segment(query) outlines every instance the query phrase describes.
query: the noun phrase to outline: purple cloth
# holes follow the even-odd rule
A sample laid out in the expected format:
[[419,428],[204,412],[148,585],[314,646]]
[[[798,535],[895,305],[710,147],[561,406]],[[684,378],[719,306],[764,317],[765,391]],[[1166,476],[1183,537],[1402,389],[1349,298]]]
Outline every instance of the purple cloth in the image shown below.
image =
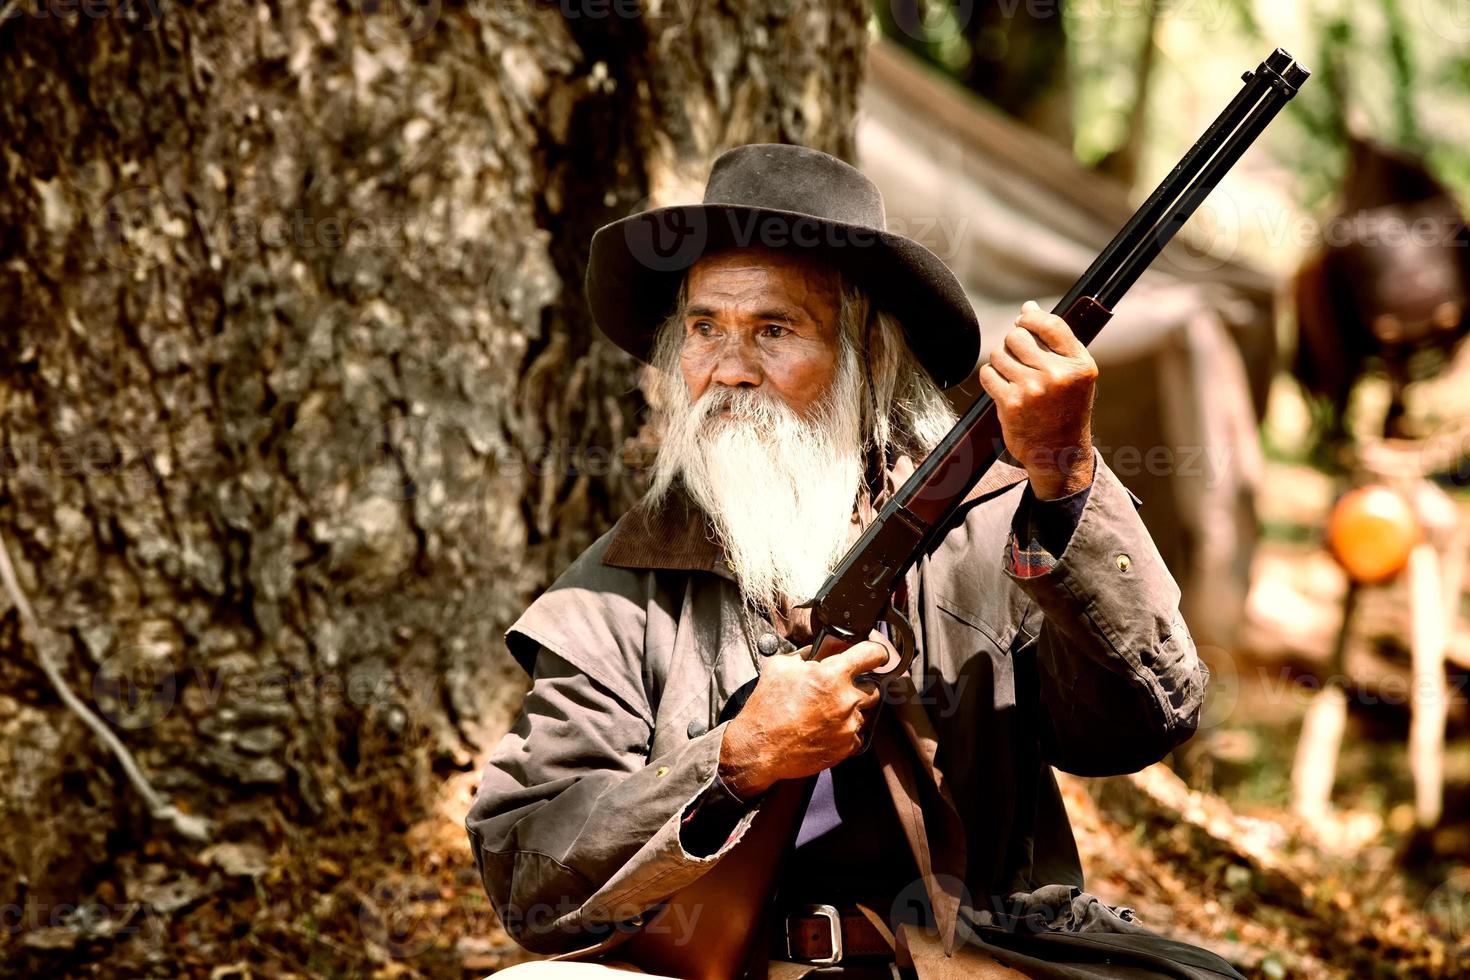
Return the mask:
[[842,819],[838,812],[833,785],[832,769],[828,769],[819,773],[795,843],[796,848],[800,848],[811,841],[839,827],[842,823]]

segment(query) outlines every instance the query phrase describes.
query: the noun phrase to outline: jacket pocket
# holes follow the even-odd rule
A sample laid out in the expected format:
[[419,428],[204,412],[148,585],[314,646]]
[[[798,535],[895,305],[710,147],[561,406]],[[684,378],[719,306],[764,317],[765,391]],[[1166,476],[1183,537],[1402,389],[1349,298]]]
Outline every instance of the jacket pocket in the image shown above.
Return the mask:
[[988,682],[992,689],[992,704],[997,709],[1011,708],[1016,702],[1013,662],[1009,652],[991,628],[974,609],[944,594],[935,593],[935,603],[943,614],[935,625],[946,655],[944,659],[950,662],[965,685]]

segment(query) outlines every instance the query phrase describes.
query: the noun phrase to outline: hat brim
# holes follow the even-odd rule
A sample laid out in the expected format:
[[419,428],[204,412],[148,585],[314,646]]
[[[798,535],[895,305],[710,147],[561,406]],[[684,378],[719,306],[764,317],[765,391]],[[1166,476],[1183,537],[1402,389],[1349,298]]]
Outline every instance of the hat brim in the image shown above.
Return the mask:
[[980,354],[980,327],[960,281],[939,257],[919,243],[901,235],[791,211],[728,204],[708,203],[651,209],[605,225],[593,235],[586,275],[586,296],[596,324],[611,341],[640,360],[648,361],[655,331],[672,312],[680,282],[700,256],[726,248],[753,244],[818,252],[830,258],[868,292],[870,299],[899,319],[915,357],[941,389],[961,383],[972,374]]

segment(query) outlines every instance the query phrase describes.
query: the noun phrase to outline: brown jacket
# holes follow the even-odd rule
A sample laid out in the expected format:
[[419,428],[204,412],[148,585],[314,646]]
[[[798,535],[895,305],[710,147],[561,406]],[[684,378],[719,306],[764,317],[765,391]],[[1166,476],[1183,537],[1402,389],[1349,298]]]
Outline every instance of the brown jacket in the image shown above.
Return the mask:
[[[1012,519],[1024,491],[1024,471],[998,462],[970,496],[954,528],[908,574],[909,613],[919,642],[910,700],[890,713],[920,777],[887,780],[897,809],[919,821],[908,842],[920,867],[936,872],[928,885],[941,930],[953,942],[955,907],[984,909],[997,897],[1050,884],[1083,884],[1076,848],[1051,767],[1086,776],[1137,771],[1193,734],[1208,677],[1178,610],[1178,593],[1124,487],[1099,458],[1096,479],[1066,550],[1046,573],[1018,579],[1006,559]],[[534,679],[518,720],[493,753],[466,823],[483,882],[507,929],[524,947],[547,954],[607,948],[642,922],[642,913],[699,877],[735,847],[759,800],[715,854],[690,854],[681,839],[681,819],[715,778],[724,730],[717,717],[729,696],[759,672],[760,646],[792,649],[770,623],[751,617],[700,513],[684,498],[677,498],[644,525],[636,509],[587,549],[506,634],[510,651]]]

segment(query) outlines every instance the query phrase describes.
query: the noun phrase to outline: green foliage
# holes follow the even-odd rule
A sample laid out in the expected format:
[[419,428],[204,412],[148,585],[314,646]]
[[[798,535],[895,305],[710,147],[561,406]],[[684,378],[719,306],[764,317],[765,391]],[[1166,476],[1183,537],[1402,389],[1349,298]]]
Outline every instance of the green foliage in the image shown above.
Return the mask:
[[1397,142],[1406,149],[1421,150],[1422,144],[1414,101],[1414,94],[1416,69],[1407,26],[1399,0],[1381,0],[1387,28],[1394,83],[1392,94],[1397,126]]
[[1073,150],[1078,159],[1090,166],[1095,166],[1126,144],[1131,111],[1139,97],[1135,61],[1144,44],[1149,42],[1154,23],[1152,16],[1098,16],[1080,5],[1063,7],[1069,66],[1074,82],[1072,112],[1074,135]]
[[[1463,41],[1428,15],[1425,8],[1413,3],[1414,17],[1407,16],[1401,0],[1309,0],[1305,16],[1317,48],[1308,60],[1317,76],[1287,108],[1305,144],[1289,161],[1301,178],[1300,201],[1309,210],[1326,205],[1340,183],[1346,162],[1345,147],[1349,131],[1426,158],[1432,171],[1464,199],[1470,199],[1470,130],[1462,122],[1470,116],[1470,58],[1463,53]],[[1242,0],[1237,0],[1243,12],[1242,28],[1250,38],[1265,40],[1260,24]],[[1426,117],[1460,121],[1459,125],[1426,125]]]
[[1042,124],[1055,95],[1066,92],[1066,43],[1059,0],[1018,0],[1013,4],[983,4],[968,0],[874,0],[873,22],[884,36],[923,57],[1002,110],[1029,122]]
[[[1348,130],[1426,157],[1435,173],[1465,199],[1470,199],[1470,60],[1458,21],[1442,21],[1416,0],[1299,0],[1295,19],[1259,0],[1221,0],[1208,18],[1190,16],[1193,7],[1160,0],[1110,4],[1078,0],[1041,5],[1015,4],[1003,16],[987,5],[959,0],[874,0],[875,21],[879,30],[1021,117],[1014,90],[1048,84],[1063,86],[1071,105],[1074,153],[1085,163],[1094,166],[1126,145],[1137,99],[1139,54],[1153,31],[1171,26],[1171,48],[1194,37],[1201,52],[1229,43],[1288,46],[1314,69],[1315,78],[1288,107],[1281,144],[1294,148],[1283,160],[1297,175],[1297,198],[1308,211],[1328,209],[1344,174]],[[1046,75],[1026,60],[1028,38],[1056,32],[1058,11],[1065,36],[1065,72]],[[1166,99],[1150,128],[1167,128],[1170,109]],[[1009,93],[996,78],[997,70],[1018,76]],[[1292,25],[1289,39],[1278,36],[1282,24]]]

